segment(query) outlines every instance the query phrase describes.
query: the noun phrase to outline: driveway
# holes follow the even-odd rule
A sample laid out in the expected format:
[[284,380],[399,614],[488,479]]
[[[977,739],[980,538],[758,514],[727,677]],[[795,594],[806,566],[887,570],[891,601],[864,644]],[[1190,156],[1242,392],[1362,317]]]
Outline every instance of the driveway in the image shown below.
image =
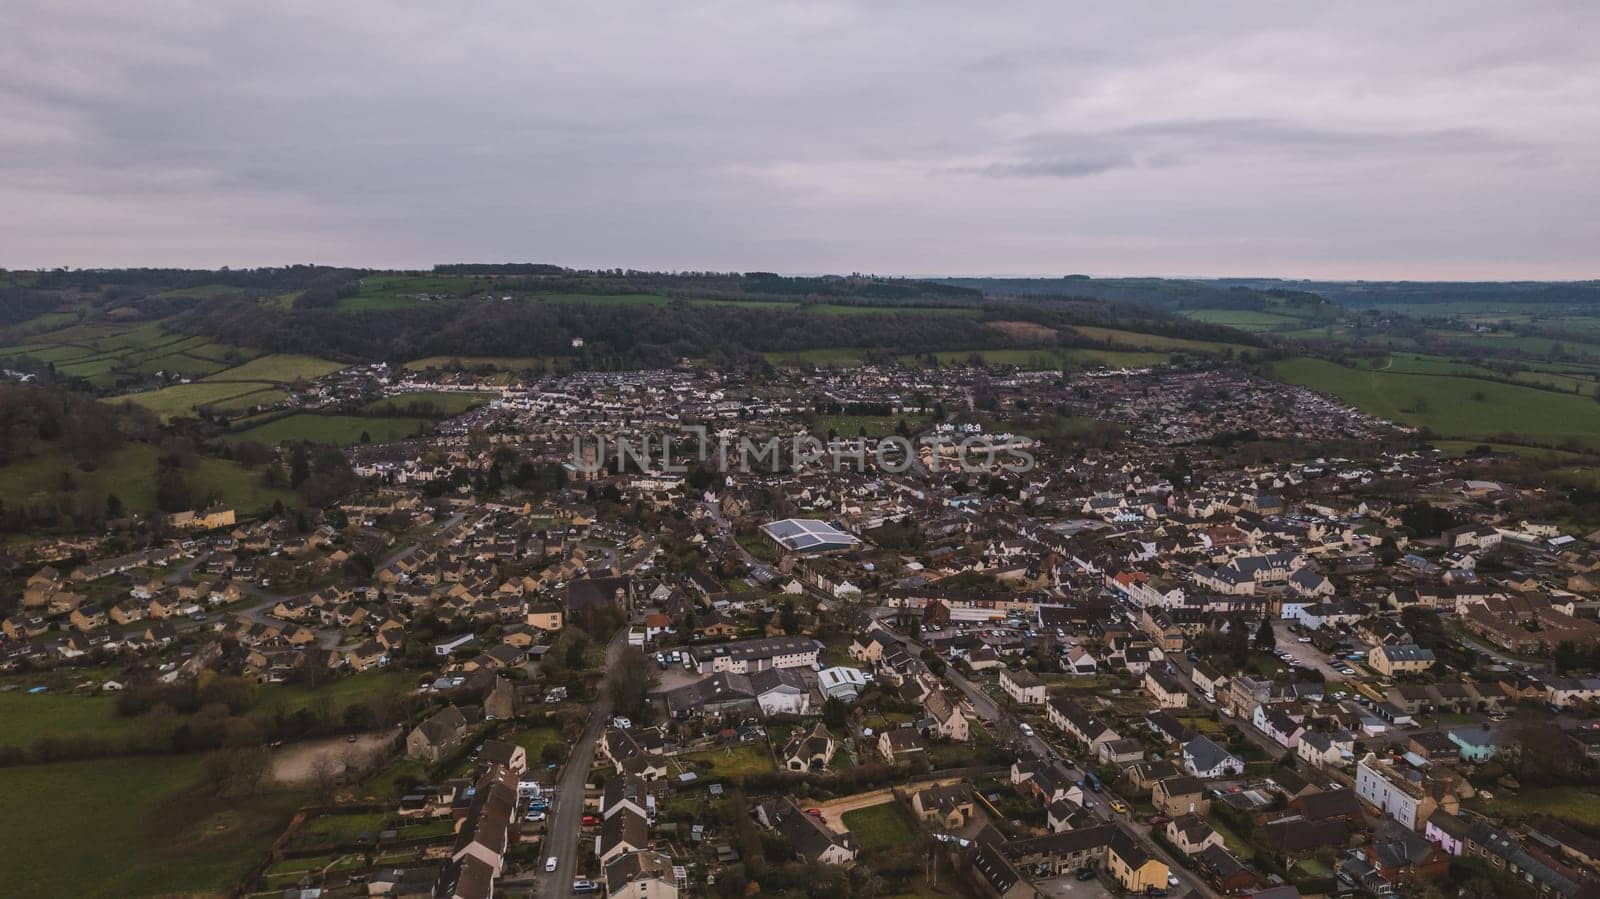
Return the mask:
[[1079,881],[1073,876],[1068,875],[1033,881],[1033,885],[1045,896],[1055,899],[1108,899],[1113,895],[1099,879],[1087,881]]

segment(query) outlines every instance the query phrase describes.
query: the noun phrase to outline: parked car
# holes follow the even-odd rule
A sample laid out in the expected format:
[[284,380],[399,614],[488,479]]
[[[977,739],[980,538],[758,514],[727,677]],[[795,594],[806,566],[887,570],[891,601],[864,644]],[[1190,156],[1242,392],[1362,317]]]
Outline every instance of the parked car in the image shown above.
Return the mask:
[[1086,867],[1078,871],[1075,876],[1078,881],[1085,881],[1092,880],[1098,875],[1095,869]]
[[602,819],[596,815],[583,815],[581,819],[581,826],[598,826],[603,823]]
[[559,863],[557,857],[552,856],[547,858],[545,865],[545,870],[547,873],[556,871]]
[[574,880],[572,889],[574,893],[595,893],[601,891],[601,885],[593,881],[585,879]]
[[1109,804],[1113,811],[1119,814],[1125,814],[1129,811],[1129,807],[1121,799],[1111,799]]

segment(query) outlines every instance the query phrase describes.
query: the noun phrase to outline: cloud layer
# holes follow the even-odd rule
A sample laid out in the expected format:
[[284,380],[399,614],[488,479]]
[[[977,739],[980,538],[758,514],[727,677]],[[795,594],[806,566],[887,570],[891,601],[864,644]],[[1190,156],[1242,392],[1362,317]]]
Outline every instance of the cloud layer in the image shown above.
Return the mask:
[[1600,70],[1593,65],[1600,11],[1581,3],[1116,4],[511,2],[453,5],[371,2],[245,4],[216,0],[141,4],[8,0],[0,16],[0,266],[250,265],[298,262],[419,267],[442,261],[527,260],[587,266],[925,274],[1217,274],[1389,278],[1595,278],[1600,231]]

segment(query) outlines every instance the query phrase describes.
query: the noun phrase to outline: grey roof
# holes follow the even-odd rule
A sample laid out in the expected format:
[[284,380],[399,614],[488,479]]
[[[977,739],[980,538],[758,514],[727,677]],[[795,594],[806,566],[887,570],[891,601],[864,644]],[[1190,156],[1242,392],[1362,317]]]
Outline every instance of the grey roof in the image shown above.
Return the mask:
[[821,520],[792,518],[772,522],[762,527],[764,531],[788,550],[796,552],[818,552],[835,549],[845,549],[858,545],[861,540]]

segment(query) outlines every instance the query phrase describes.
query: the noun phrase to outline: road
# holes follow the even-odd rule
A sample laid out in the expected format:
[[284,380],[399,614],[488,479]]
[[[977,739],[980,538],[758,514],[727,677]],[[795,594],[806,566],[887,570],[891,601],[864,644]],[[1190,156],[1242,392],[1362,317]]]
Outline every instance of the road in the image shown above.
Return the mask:
[[[585,787],[591,768],[597,742],[606,723],[611,718],[612,704],[606,681],[602,677],[597,696],[584,731],[575,744],[556,781],[556,796],[552,803],[545,829],[544,857],[556,856],[559,864],[554,872],[545,872],[541,861],[534,884],[537,895],[549,897],[570,895],[575,873],[575,860],[580,840],[581,818],[584,812]],[[606,647],[606,671],[611,671],[626,643],[628,628],[622,627]]]

